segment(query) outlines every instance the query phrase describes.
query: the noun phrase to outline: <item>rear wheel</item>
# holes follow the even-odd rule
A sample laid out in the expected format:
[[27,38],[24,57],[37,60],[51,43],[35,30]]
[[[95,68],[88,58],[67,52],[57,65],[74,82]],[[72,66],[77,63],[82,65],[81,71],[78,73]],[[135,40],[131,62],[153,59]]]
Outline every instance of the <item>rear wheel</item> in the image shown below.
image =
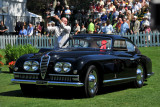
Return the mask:
[[36,93],[38,88],[37,87],[36,85],[28,84],[20,84],[21,90],[24,95],[28,95],[35,94]]
[[98,72],[97,68],[93,65],[89,66],[89,67],[86,74],[85,78],[85,82],[84,85],[86,97],[94,97],[96,94],[98,90],[99,83]]
[[144,70],[142,66],[140,65],[138,65],[136,72],[137,76],[136,74],[136,79],[134,83],[135,87],[137,88],[141,88],[144,84]]

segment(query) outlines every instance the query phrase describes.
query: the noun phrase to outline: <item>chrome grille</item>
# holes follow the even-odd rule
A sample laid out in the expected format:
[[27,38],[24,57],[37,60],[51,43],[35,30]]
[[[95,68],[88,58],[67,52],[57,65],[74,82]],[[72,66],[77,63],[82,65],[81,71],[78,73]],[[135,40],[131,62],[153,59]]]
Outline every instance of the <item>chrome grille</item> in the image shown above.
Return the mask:
[[44,79],[46,75],[47,70],[50,58],[51,57],[47,54],[43,56],[42,55],[40,67],[42,80],[43,79]]
[[49,74],[50,78],[51,81],[64,82],[78,82],[79,80],[79,76],[77,75],[59,75],[53,74]]
[[14,78],[17,79],[21,79],[34,80],[38,80],[38,75],[32,75],[28,74],[30,75],[24,74],[14,74]]

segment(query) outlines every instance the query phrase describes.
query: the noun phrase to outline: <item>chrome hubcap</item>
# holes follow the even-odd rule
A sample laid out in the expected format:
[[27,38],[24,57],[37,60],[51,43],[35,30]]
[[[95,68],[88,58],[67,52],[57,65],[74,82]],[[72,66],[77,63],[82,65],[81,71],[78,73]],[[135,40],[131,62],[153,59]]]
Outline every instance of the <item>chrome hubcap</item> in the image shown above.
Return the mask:
[[97,75],[95,70],[92,70],[89,75],[88,77],[89,83],[88,81],[89,86],[89,90],[91,93],[95,93],[95,92],[97,88]]
[[143,84],[143,68],[140,66],[138,66],[137,71],[137,82],[139,85]]

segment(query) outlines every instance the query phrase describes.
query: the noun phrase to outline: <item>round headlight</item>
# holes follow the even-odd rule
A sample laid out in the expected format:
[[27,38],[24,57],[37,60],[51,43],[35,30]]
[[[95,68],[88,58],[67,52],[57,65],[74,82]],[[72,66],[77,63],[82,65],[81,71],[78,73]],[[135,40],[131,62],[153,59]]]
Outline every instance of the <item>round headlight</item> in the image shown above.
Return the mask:
[[39,62],[38,61],[34,61],[32,64],[32,70],[35,71],[39,69]]
[[32,64],[31,61],[25,61],[24,63],[24,67],[23,65],[24,70],[28,71],[31,67]]
[[62,70],[63,64],[61,62],[57,62],[55,65],[54,70],[57,72],[61,72]]
[[63,71],[65,72],[69,72],[71,69],[71,63],[65,62],[63,66]]

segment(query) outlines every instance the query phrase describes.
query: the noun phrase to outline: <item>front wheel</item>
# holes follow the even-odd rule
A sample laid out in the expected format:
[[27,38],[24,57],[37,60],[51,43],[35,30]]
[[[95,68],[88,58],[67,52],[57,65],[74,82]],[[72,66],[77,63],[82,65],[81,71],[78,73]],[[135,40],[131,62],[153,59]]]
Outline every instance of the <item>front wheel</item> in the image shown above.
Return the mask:
[[89,68],[87,70],[87,72],[85,76],[85,80],[84,83],[85,81],[84,85],[86,97],[94,97],[98,91],[99,81],[98,75],[98,71],[96,67],[93,65],[89,66]]
[[138,65],[136,72],[136,80],[134,82],[135,87],[137,88],[141,88],[144,84],[144,70],[142,66],[140,65]]

